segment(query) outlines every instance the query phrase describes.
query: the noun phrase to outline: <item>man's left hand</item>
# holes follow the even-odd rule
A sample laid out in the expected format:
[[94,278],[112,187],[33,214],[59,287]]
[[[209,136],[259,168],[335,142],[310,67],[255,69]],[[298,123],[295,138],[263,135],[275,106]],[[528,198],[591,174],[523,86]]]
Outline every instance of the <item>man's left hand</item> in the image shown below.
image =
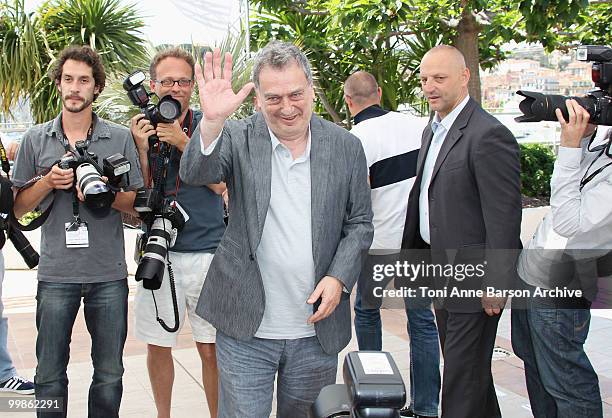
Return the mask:
[[187,143],[188,139],[187,135],[183,131],[180,124],[175,120],[172,124],[160,123],[158,124],[156,130],[158,136],[160,140],[169,144],[177,147],[181,151],[183,151]]
[[342,290],[344,286],[340,280],[331,276],[324,276],[317,285],[314,291],[307,300],[307,303],[312,305],[320,298],[321,302],[316,312],[308,318],[308,323],[313,324],[331,315],[339,303],[341,298]]

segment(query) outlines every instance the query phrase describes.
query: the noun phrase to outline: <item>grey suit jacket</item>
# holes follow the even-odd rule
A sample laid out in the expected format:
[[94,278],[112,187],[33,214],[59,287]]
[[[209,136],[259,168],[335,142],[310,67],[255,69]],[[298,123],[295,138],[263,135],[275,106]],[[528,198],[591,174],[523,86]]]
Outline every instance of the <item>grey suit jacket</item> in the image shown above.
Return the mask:
[[[214,151],[208,156],[202,155],[199,127],[194,133],[181,159],[180,176],[186,183],[199,185],[226,181],[229,194],[229,224],[212,261],[198,304],[196,312],[223,333],[241,340],[249,339],[256,333],[264,314],[265,294],[256,255],[269,206],[271,189],[271,139],[263,115],[258,113],[248,118],[236,121],[227,121]],[[365,155],[360,142],[346,130],[314,115],[311,120],[311,170],[312,240],[316,282],[327,275],[339,278],[347,289],[351,290],[360,273],[362,252],[368,249],[373,238],[372,214]],[[325,352],[337,353],[348,344],[351,334],[349,294],[343,291],[341,301],[331,316],[315,324],[316,334]]]

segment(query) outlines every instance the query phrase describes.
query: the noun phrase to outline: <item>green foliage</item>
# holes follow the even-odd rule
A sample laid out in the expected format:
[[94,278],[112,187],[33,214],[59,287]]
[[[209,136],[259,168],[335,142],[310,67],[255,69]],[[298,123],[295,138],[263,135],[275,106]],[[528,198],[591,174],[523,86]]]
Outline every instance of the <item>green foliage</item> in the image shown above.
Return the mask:
[[6,111],[23,96],[29,98],[32,113],[36,122],[41,122],[53,118],[61,108],[61,101],[57,90],[53,82],[47,75],[60,51],[71,44],[89,45],[100,54],[108,76],[127,71],[134,62],[142,58],[145,50],[140,29],[144,24],[131,5],[125,6],[118,0],[52,0],[44,2],[34,14],[25,14],[22,0],[5,0],[0,3],[0,37],[3,49],[2,66],[0,73],[0,91],[3,95],[3,110]]
[[42,215],[41,211],[34,210],[26,213],[18,220],[19,224],[23,226],[27,226]]
[[11,106],[21,96],[34,90],[43,73],[44,69],[41,63],[42,44],[35,17],[25,12],[23,0],[15,0],[13,1],[5,1],[0,3],[0,43],[1,47],[0,58],[0,94],[3,112],[8,113]]
[[[150,44],[144,48],[144,54],[132,63],[132,67],[127,71],[117,73],[107,78],[107,85],[94,104],[95,111],[104,118],[127,126],[131,117],[138,113],[139,109],[130,102],[123,87],[123,81],[128,74],[140,69],[148,75],[149,66],[156,53],[170,46],[164,45],[156,47]],[[246,39],[244,34],[236,37],[229,34],[219,45],[223,57],[226,51],[231,53],[233,57],[233,76],[232,85],[235,91],[239,89],[250,80],[252,62],[248,58],[245,45]],[[203,54],[210,49],[188,44],[180,46],[192,54],[196,62],[202,63]],[[232,117],[236,118],[245,117],[253,113],[253,104],[250,100],[245,102]],[[199,109],[199,101],[196,84],[191,100],[191,106]],[[149,83],[145,80],[145,86],[149,91]],[[156,97],[151,100],[156,103]]]
[[550,181],[554,165],[555,155],[549,146],[538,144],[520,144],[521,154],[521,190],[522,194],[530,197],[550,197]]
[[580,41],[592,44],[610,43],[610,17],[612,13],[612,2],[590,3],[586,0],[535,1],[531,0],[357,0],[255,0],[252,18],[251,43],[255,49],[273,39],[290,41],[302,46],[312,61],[317,78],[319,105],[317,109],[336,121],[343,112],[342,84],[351,73],[359,69],[373,72],[383,89],[382,105],[393,110],[406,103],[420,109],[422,102],[417,74],[420,59],[429,48],[440,43],[453,44],[466,33],[461,32],[466,26],[461,24],[466,17],[475,17],[476,34],[462,39],[478,43],[478,56],[467,62],[472,74],[476,77],[478,68],[491,68],[506,57],[503,46],[510,42],[540,42],[548,51],[570,48]]
[[581,23],[573,26],[571,31],[577,35],[579,44],[586,45],[605,45],[612,46],[612,1],[590,4],[588,8],[582,11],[581,16]]
[[383,89],[382,106],[394,110],[404,103],[418,103],[422,100],[414,88],[418,85],[416,71],[423,53],[438,41],[437,36],[423,36],[419,31],[407,30],[405,23],[410,13],[409,1],[393,0],[314,0],[299,2],[276,0],[255,1],[255,11],[251,19],[251,44],[258,49],[272,39],[279,39],[293,42],[304,49],[312,64],[318,101],[316,111],[338,122],[350,119],[344,109],[343,84],[347,77],[357,70],[365,70],[374,74]]

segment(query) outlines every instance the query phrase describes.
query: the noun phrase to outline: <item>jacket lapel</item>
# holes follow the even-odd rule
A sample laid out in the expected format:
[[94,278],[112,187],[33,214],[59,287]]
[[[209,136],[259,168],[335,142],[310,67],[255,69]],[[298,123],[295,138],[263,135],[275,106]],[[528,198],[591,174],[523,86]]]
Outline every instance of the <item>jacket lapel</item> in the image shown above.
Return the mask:
[[463,133],[462,131],[467,124],[476,105],[476,102],[470,98],[464,109],[459,114],[457,118],[451,127],[445,138],[435,163],[430,182],[432,184],[440,168],[450,151],[457,142],[462,137]]
[[321,228],[326,215],[325,206],[325,198],[327,191],[328,178],[330,171],[331,138],[323,131],[321,121],[313,115],[310,126],[311,132],[310,168],[311,172],[311,207],[313,256],[316,267],[318,258],[319,243],[321,236]]
[[431,123],[426,126],[423,132],[422,137],[422,141],[421,150],[419,153],[417,164],[417,177],[419,177],[422,173],[423,168],[426,157],[433,138],[433,133],[431,127]]
[[254,123],[254,131],[248,140],[249,152],[251,162],[256,206],[258,227],[255,242],[252,243],[253,247],[253,252],[258,247],[261,237],[270,200],[271,192],[271,158],[272,148],[270,134],[264,118],[259,112],[256,117]]

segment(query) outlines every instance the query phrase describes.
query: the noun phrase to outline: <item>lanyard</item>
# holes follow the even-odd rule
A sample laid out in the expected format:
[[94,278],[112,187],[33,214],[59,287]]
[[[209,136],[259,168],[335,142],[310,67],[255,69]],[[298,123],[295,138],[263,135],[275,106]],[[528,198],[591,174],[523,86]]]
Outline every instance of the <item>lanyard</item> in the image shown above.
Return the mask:
[[590,174],[587,174],[593,165],[605,152],[605,148],[602,148],[597,156],[591,163],[588,167],[580,182],[579,190],[582,191],[585,185],[591,181],[599,174],[605,169],[611,165],[612,165],[612,162],[609,162],[596,170]]
[[[193,114],[191,109],[189,109],[187,114],[181,125],[182,131],[190,138],[193,132]],[[175,199],[178,199],[178,194],[180,187],[180,177],[177,173],[175,185],[175,190],[173,194]],[[159,152],[159,141],[156,145],[157,152]],[[154,171],[156,167],[154,166],[150,174]],[[178,152],[178,149],[175,150]],[[165,182],[165,175],[164,180]]]
[[[73,181],[72,192],[72,204],[74,223],[79,224],[83,222],[80,217],[79,204],[80,203],[77,195],[76,186],[77,188],[76,179],[76,171],[74,174],[75,176]],[[66,152],[69,153],[75,154],[75,151],[72,150],[70,143],[65,133],[63,126],[63,122],[60,118],[61,124],[61,128],[63,140],[63,145]],[[85,142],[86,147],[88,147],[91,141],[94,125],[93,118],[87,133],[87,136]]]

